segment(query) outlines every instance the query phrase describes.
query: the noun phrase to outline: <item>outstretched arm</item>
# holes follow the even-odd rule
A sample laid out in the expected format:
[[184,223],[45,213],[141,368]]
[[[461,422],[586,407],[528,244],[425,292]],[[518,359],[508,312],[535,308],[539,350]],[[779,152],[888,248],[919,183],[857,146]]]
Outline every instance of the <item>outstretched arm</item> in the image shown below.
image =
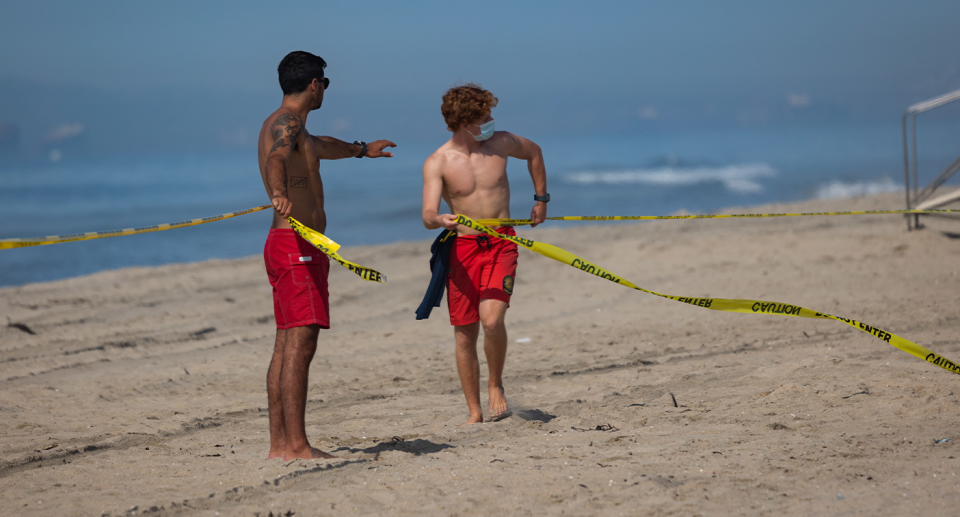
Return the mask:
[[443,188],[442,165],[440,159],[435,156],[431,156],[426,160],[423,170],[423,179],[424,183],[423,194],[422,217],[424,226],[428,229],[435,229],[441,227],[454,231],[459,227],[454,214],[439,214],[439,209]]
[[287,196],[287,184],[286,165],[299,136],[303,129],[303,123],[298,116],[288,113],[280,115],[275,121],[270,131],[273,142],[266,159],[265,168],[268,186],[273,206],[280,215],[285,218],[289,216],[292,211],[292,204]]
[[[510,134],[512,144],[507,156],[527,161],[528,170],[533,182],[536,195],[543,196],[547,194],[547,186],[545,164],[540,146],[524,137]],[[546,202],[537,201],[531,212],[532,227],[545,221],[547,210]]]
[[[320,159],[333,160],[355,157],[359,155],[361,151],[361,146],[356,144],[349,143],[329,136],[312,136],[314,144]],[[364,156],[369,158],[388,157],[392,157],[394,153],[382,151],[387,147],[396,147],[396,144],[387,140],[378,140],[367,144],[367,150]]]

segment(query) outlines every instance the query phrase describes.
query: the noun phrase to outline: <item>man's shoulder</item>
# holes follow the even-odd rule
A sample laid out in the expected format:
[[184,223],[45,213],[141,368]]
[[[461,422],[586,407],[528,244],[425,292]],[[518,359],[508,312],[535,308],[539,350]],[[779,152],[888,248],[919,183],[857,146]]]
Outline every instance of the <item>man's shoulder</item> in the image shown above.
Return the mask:
[[[284,138],[291,143],[295,142],[301,142],[311,137],[304,124],[303,120],[295,113],[285,108],[280,108],[271,114],[265,121],[261,133],[265,137],[270,134],[273,142]],[[293,151],[297,151],[297,146],[294,146]]]
[[451,153],[454,152],[449,141],[444,144],[433,152],[425,161],[425,166],[429,165],[438,166],[444,164],[448,159]]
[[491,139],[492,143],[504,144],[508,145],[512,145],[518,142],[518,136],[508,131],[496,131]]
[[424,161],[423,170],[425,177],[442,176],[446,167],[447,161],[445,155],[438,150],[432,154]]
[[286,108],[282,107],[269,115],[264,122],[264,126],[270,127],[283,126],[290,126],[297,127],[303,130],[304,126],[303,122],[298,115]]
[[286,109],[282,108],[275,112],[273,116],[275,116],[274,123],[276,125],[296,125],[300,127],[304,126],[303,120],[296,114]]

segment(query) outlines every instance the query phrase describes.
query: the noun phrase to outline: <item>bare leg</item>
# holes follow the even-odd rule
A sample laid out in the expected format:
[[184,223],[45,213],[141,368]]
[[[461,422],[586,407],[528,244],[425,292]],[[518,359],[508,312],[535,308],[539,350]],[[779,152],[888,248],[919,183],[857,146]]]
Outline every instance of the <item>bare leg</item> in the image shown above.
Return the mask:
[[503,388],[502,377],[507,349],[507,334],[504,322],[507,307],[507,303],[500,300],[486,299],[480,302],[479,313],[484,332],[484,350],[488,365],[489,375],[488,380],[489,402],[489,416],[495,420],[508,415],[508,407]]
[[466,424],[481,423],[483,419],[479,394],[479,363],[476,348],[479,331],[479,321],[468,325],[460,326],[455,326],[456,354],[456,360],[458,372],[463,390],[470,412],[470,417]]
[[332,458],[334,457],[309,445],[305,432],[305,412],[309,367],[316,351],[319,328],[317,324],[286,329],[282,353],[279,377],[279,390],[285,443],[284,460],[288,461],[297,458]]
[[286,449],[286,434],[280,388],[280,374],[282,365],[284,348],[287,333],[287,329],[277,329],[274,353],[269,366],[267,378],[267,387],[270,436],[270,448],[268,459],[283,457]]

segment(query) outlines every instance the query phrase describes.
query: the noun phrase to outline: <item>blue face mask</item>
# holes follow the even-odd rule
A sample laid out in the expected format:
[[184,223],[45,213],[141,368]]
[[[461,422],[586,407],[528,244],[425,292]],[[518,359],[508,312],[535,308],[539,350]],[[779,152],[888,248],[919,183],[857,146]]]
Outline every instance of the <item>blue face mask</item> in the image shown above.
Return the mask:
[[472,135],[476,141],[485,141],[492,137],[495,131],[495,122],[496,121],[492,120],[481,125],[473,124],[481,129],[481,133],[478,135]]

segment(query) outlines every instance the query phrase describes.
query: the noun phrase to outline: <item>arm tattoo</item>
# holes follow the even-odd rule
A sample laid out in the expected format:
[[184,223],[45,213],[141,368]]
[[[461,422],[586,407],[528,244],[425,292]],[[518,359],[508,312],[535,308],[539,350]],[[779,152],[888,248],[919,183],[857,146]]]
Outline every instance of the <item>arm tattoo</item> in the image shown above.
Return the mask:
[[296,142],[303,128],[303,123],[296,115],[290,114],[282,114],[276,120],[272,128],[272,134],[275,140],[270,152],[289,146],[295,147]]

